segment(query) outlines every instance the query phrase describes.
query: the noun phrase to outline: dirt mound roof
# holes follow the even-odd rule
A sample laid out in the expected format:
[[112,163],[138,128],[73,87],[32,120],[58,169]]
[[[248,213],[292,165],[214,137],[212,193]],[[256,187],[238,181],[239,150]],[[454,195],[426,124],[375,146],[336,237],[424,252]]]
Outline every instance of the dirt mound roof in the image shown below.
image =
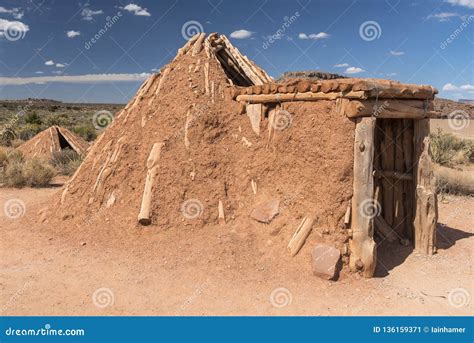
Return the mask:
[[[352,157],[354,124],[342,117],[333,119],[334,101],[322,101],[305,106],[295,103],[282,106],[282,110],[293,115],[291,128],[274,131],[270,139],[263,131],[259,136],[255,133],[247,116],[242,116],[240,104],[232,99],[233,86],[262,85],[271,81],[270,77],[240,52],[222,35],[212,34],[206,38],[203,34],[193,37],[178,53],[174,60],[144,82],[136,95],[95,142],[83,163],[58,197],[53,220],[63,220],[62,230],[74,230],[75,234],[93,227],[115,227],[118,235],[128,228],[144,227],[138,223],[148,224],[158,233],[164,230],[185,230],[189,226],[195,229],[211,225],[222,225],[237,227],[251,235],[264,235],[269,226],[276,232],[284,232],[284,240],[289,239],[304,217],[311,214],[318,218],[314,228],[342,244],[347,235],[342,228],[348,200],[352,193]],[[251,219],[251,214],[269,202],[278,205],[277,213],[268,225]],[[262,124],[270,128],[267,117]]]
[[52,126],[47,129],[39,133],[31,139],[24,143],[19,147],[17,149],[22,152],[25,157],[30,158],[38,157],[50,159],[53,153],[66,149],[70,149],[82,156],[86,154],[89,144],[84,140],[67,129],[57,126]]

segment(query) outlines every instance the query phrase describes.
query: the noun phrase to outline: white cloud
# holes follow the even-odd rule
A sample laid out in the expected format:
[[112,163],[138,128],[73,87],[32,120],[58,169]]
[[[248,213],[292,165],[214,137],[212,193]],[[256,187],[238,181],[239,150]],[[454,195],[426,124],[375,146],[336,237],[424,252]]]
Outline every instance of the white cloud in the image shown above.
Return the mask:
[[103,14],[103,11],[101,10],[97,10],[95,11],[90,9],[90,8],[87,7],[82,10],[81,15],[83,18],[83,20],[87,20],[89,21],[93,19],[93,16]]
[[55,64],[53,60],[49,60],[45,62],[45,65],[49,66],[53,66]]
[[37,71],[34,73],[38,74],[42,74],[45,72],[41,71]]
[[395,56],[401,56],[405,54],[405,52],[400,51],[396,51],[392,50],[390,51],[390,55]]
[[349,67],[349,64],[347,63],[343,63],[341,64],[337,64],[333,66],[337,68],[341,67],[341,68],[345,67]]
[[309,39],[316,40],[325,39],[329,38],[330,35],[324,32],[319,32],[318,34],[314,34],[314,33],[308,35],[305,33],[300,33],[298,36],[299,39]]
[[123,9],[134,14],[134,15],[141,16],[151,16],[151,15],[147,10],[146,8],[143,8],[135,4],[131,3],[122,8]]
[[68,38],[72,38],[76,37],[80,35],[80,31],[69,30],[71,31],[67,31],[66,34]]
[[56,67],[59,68],[63,68],[67,65],[60,63],[56,63]]
[[394,73],[389,73],[385,75],[387,76],[391,77],[389,76],[394,76],[398,74],[396,73],[392,72]]
[[447,0],[445,1],[453,5],[457,5],[467,7],[472,9],[473,7],[474,9],[474,0]]
[[458,90],[458,87],[450,83],[448,83],[444,85],[442,89],[444,91],[454,91]]
[[5,31],[7,31],[7,37],[9,32],[15,36],[17,36],[19,32],[22,36],[23,35],[28,31],[29,31],[29,26],[19,21],[11,21],[4,19],[0,19],[0,37],[5,36]]
[[23,15],[24,17],[24,12],[19,8],[14,8],[8,9],[4,7],[0,6],[0,13],[10,14],[11,15],[16,19],[22,19]]
[[470,91],[474,91],[474,85],[467,84],[465,85],[460,86],[460,89]]
[[435,14],[431,14],[426,18],[428,19],[432,19],[440,21],[438,22],[443,22],[448,21],[452,18],[456,17],[460,17],[462,16],[457,13],[451,12],[443,12]]
[[77,75],[71,76],[67,75],[55,76],[46,76],[32,77],[20,78],[0,77],[0,84],[5,85],[20,85],[36,83],[46,83],[50,82],[69,83],[90,83],[113,82],[119,82],[142,81],[149,77],[150,73],[136,73],[134,74],[95,74]]
[[355,74],[363,72],[364,72],[366,71],[361,68],[357,67],[350,67],[345,70],[345,73],[350,74]]
[[231,33],[230,37],[232,38],[239,39],[243,39],[250,38],[253,34],[254,32],[249,31],[244,29],[240,29],[240,30],[235,31]]

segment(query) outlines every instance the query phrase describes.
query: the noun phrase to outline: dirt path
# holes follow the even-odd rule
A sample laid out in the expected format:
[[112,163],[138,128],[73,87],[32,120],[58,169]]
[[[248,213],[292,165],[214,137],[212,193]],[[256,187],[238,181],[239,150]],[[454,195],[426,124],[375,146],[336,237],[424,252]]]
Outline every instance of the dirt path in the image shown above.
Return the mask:
[[[469,315],[473,313],[470,298],[474,293],[472,274],[472,220],[474,213],[474,198],[449,197],[440,202],[439,253],[430,258],[412,254],[409,247],[382,245],[379,250],[378,276],[372,279],[364,279],[344,272],[338,282],[327,282],[312,276],[309,265],[309,247],[305,247],[297,257],[291,259],[285,250],[287,237],[264,232],[265,226],[248,227],[238,222],[223,227],[207,227],[196,233],[194,228],[189,226],[159,232],[155,229],[138,230],[121,226],[115,226],[106,220],[102,226],[91,227],[88,234],[74,235],[74,228],[65,228],[63,234],[56,234],[64,228],[51,228],[40,222],[38,211],[45,206],[56,189],[1,189],[0,196],[2,209],[8,200],[21,199],[25,206],[24,216],[14,219],[0,215],[1,240],[0,245],[0,314],[5,315]],[[106,231],[108,239],[98,238],[93,234],[99,230]]]

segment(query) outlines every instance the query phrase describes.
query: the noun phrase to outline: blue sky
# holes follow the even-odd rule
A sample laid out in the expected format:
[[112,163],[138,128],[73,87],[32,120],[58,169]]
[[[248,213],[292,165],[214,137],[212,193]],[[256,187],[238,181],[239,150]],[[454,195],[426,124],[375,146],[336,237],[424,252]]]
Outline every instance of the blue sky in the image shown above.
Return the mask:
[[107,1],[101,0],[79,1],[39,0],[9,1],[1,0],[0,5],[0,99],[48,98],[71,102],[110,102],[125,103],[131,98],[144,78],[170,61],[192,32],[198,31],[226,33],[236,47],[276,78],[285,71],[315,69],[358,77],[387,78],[409,83],[430,84],[438,88],[442,97],[474,99],[474,0],[347,0],[333,1],[299,0],[288,1],[280,0],[205,0]]

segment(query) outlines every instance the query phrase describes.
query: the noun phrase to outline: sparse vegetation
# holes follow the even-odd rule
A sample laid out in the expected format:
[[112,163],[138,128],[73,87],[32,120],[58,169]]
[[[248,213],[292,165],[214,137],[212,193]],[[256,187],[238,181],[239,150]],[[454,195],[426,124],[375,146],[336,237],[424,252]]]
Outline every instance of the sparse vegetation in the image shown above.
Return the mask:
[[468,164],[474,162],[474,141],[466,139],[459,138],[449,133],[445,133],[438,129],[438,132],[430,135],[431,139],[430,146],[430,154],[433,161],[438,164],[445,166],[452,166],[456,164]]
[[436,166],[435,171],[436,183],[438,192],[443,193],[450,194],[467,195],[474,196],[474,173],[470,173],[467,171],[459,170],[440,166]]
[[5,151],[0,151],[0,183],[8,187],[16,187],[20,188],[25,186],[34,187],[43,187],[48,185],[56,173],[56,172],[52,166],[46,162],[38,159],[25,160],[20,152],[15,150]]

